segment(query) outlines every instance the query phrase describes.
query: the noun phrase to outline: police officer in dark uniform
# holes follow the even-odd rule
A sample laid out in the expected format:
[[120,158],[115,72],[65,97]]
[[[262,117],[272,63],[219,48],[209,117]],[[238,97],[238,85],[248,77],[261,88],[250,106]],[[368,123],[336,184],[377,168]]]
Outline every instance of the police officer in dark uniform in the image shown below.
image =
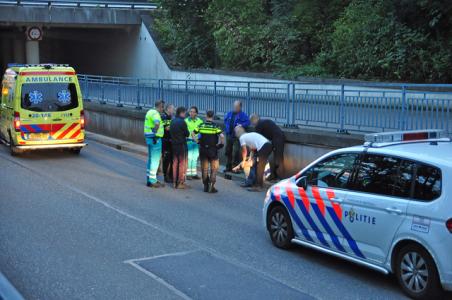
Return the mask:
[[174,105],[168,104],[165,108],[164,112],[161,114],[162,124],[164,128],[164,135],[162,139],[162,169],[164,176],[165,182],[169,183],[173,183],[172,177],[173,179],[172,172],[172,161],[173,157],[172,152],[171,136],[169,131],[170,129],[171,122],[173,118],[174,112]]
[[255,127],[255,131],[271,141],[273,148],[273,165],[271,169],[271,174],[268,180],[282,179],[284,174],[284,159],[285,137],[284,133],[281,129],[274,121],[267,119],[261,119],[258,114],[251,115],[251,124]]
[[[219,167],[219,161],[218,150],[224,146],[224,136],[220,127],[213,122],[214,118],[214,112],[209,110],[206,114],[206,121],[194,130],[195,136],[200,146],[200,155],[202,174],[202,178],[204,185],[204,192],[214,193],[218,192],[215,187],[216,177]],[[210,166],[210,175],[209,172],[209,164]]]

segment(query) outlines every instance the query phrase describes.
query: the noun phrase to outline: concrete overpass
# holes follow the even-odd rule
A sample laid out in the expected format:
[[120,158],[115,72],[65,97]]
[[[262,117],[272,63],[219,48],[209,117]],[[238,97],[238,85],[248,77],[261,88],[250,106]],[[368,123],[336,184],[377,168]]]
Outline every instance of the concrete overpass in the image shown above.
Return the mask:
[[72,65],[80,72],[86,72],[123,75],[131,74],[135,65],[139,65],[136,54],[140,42],[143,18],[148,17],[149,10],[155,9],[155,5],[145,1],[96,1],[84,0],[80,1],[60,0],[58,1],[0,1],[0,66],[3,70],[9,62],[22,63],[35,63],[44,62],[67,63]]

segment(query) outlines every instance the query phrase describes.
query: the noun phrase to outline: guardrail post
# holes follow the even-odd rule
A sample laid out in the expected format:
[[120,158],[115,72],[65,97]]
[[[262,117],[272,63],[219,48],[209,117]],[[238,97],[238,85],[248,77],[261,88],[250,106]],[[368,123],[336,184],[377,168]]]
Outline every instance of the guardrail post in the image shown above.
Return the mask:
[[250,87],[251,83],[249,81],[247,84],[247,111],[249,116],[252,112],[251,101],[251,85]]
[[214,81],[214,91],[213,95],[214,105],[214,111],[216,115],[218,110],[217,97],[217,83],[218,82]]
[[185,85],[184,100],[184,106],[188,109],[189,104],[188,95],[188,80],[185,80]]
[[285,127],[289,127],[291,122],[290,121],[290,103],[291,99],[290,94],[291,91],[290,86],[292,84],[288,83],[287,85],[286,102],[286,122]]
[[160,78],[158,81],[158,100],[161,100],[162,98],[162,87],[161,89],[162,85],[162,81]]
[[121,85],[120,80],[118,77],[117,88],[118,96],[118,100],[117,107],[123,107],[123,104],[121,102]]
[[345,129],[345,87],[343,83],[341,86],[340,102],[339,113],[339,127],[338,132],[341,133],[347,133],[347,131]]
[[137,79],[137,104],[136,109],[140,110],[143,108],[140,105],[140,79]]
[[292,115],[291,126],[296,127],[295,123],[296,123],[295,103],[296,101],[296,90],[295,83],[292,83]]
[[103,77],[101,75],[101,101],[100,103],[102,104],[106,104],[105,97],[104,85],[103,81]]
[[84,91],[83,95],[84,93],[84,98],[83,100],[87,102],[90,102],[91,101],[89,94],[89,86],[88,77],[87,75],[83,75],[84,77]]
[[399,121],[399,129],[401,130],[405,130],[406,128],[406,85],[402,86],[402,100],[400,112]]

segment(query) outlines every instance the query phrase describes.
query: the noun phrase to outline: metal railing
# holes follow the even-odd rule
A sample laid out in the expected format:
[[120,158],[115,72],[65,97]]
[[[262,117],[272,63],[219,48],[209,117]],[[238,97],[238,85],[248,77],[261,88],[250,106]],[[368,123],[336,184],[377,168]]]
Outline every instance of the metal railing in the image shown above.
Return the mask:
[[0,5],[7,5],[30,6],[45,6],[52,7],[50,6],[61,7],[77,7],[110,8],[135,9],[146,10],[153,9],[157,9],[157,4],[146,1],[123,1],[119,0],[113,1],[99,0],[56,0],[52,1],[38,0],[0,0]]
[[431,128],[436,129],[443,129],[452,135],[452,84],[392,84],[374,83],[338,85],[330,84],[287,82],[255,82],[146,79],[141,78],[78,75],[84,99],[101,103],[135,107],[139,109],[152,107],[155,100],[162,99],[177,106],[197,106],[202,113],[212,108],[220,117],[230,110],[233,100],[242,100],[244,109],[248,114],[257,113],[263,117],[273,119],[279,124],[293,127],[302,126],[310,126],[335,129],[340,132],[352,131],[367,132],[395,130],[410,130]]

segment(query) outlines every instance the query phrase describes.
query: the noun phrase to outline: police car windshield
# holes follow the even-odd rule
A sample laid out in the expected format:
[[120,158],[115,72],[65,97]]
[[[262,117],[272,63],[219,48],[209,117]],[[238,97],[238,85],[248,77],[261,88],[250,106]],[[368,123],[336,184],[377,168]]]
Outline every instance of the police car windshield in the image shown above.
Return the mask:
[[44,84],[36,83],[32,83],[28,84],[23,84],[22,88],[21,107],[24,109],[37,112],[48,112],[65,111],[73,109],[78,106],[78,100],[76,88],[74,83],[48,83]]

